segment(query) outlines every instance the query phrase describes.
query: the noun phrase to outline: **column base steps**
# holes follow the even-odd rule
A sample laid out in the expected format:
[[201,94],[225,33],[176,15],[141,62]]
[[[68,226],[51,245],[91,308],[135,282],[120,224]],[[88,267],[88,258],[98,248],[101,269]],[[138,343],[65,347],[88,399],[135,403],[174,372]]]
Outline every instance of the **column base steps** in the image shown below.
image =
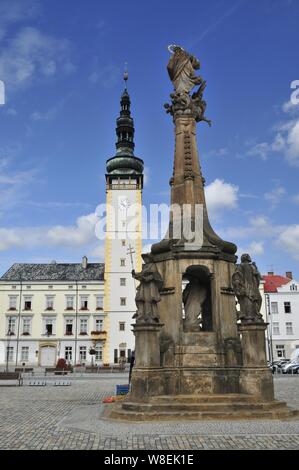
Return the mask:
[[130,396],[124,402],[107,405],[104,411],[104,418],[140,422],[148,421],[195,420],[218,420],[223,419],[227,420],[242,419],[246,420],[251,419],[288,419],[299,417],[299,411],[288,408],[286,403],[275,400],[267,402],[262,402],[256,397],[243,394],[224,394],[222,395],[192,395],[162,396],[152,397],[147,403],[136,402],[130,401]]

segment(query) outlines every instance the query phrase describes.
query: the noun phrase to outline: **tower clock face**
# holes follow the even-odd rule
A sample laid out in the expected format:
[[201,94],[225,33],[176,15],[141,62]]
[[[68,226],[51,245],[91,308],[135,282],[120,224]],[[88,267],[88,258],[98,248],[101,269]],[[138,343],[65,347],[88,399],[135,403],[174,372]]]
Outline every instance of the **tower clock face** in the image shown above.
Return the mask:
[[130,205],[130,201],[126,198],[121,198],[119,201],[119,205],[120,209],[128,209],[128,208]]

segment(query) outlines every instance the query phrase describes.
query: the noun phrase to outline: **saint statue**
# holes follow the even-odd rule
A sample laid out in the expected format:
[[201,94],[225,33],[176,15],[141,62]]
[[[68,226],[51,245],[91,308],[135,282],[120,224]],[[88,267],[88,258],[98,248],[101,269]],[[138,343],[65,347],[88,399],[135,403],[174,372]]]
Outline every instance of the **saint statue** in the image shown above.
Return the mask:
[[244,253],[241,257],[241,263],[237,267],[235,272],[232,277],[232,285],[240,307],[240,311],[238,317],[243,323],[258,322],[264,322],[260,311],[262,303],[262,299],[259,288],[261,276],[254,262],[252,262],[250,256]]
[[[212,122],[205,117],[206,102],[203,99],[203,93],[206,87],[206,83],[201,76],[197,76],[194,72],[200,68],[200,62],[196,57],[186,51],[181,47],[177,45],[171,45],[167,48],[172,54],[167,66],[168,74],[174,86],[174,92],[170,95],[171,99],[171,104],[166,103],[164,106],[167,113],[170,113],[173,117],[182,115],[193,116],[197,122],[206,121],[210,126]],[[196,91],[190,96],[191,91],[195,86],[199,86],[198,90]]]
[[137,288],[135,300],[137,308],[137,311],[133,317],[136,318],[136,323],[144,323],[148,324],[159,323],[159,318],[158,303],[161,299],[160,295],[160,291],[163,285],[163,281],[150,254],[144,256],[145,262],[142,267],[142,271],[136,274],[135,270],[132,270],[132,276],[141,283]]
[[198,70],[200,68],[200,64],[198,60],[192,55],[187,52],[179,46],[175,45],[171,49],[173,53],[169,61],[167,68],[169,76],[173,84],[176,93],[189,93],[196,85],[200,85],[202,81],[201,77],[195,75],[195,70]]
[[199,331],[202,329],[201,325],[202,321],[203,305],[206,299],[207,295],[207,290],[200,282],[196,277],[191,277],[182,294],[185,314],[184,325],[184,330],[189,332],[194,331]]

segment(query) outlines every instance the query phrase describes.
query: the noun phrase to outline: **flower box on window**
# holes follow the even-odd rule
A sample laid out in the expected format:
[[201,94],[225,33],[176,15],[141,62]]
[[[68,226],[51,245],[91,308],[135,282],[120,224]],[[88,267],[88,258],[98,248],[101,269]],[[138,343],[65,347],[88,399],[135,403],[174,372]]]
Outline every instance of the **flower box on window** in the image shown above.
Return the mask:
[[64,310],[67,311],[72,311],[75,309],[72,307],[68,307]]
[[88,335],[88,333],[86,332],[80,332],[79,335],[83,336],[84,335]]
[[16,307],[11,307],[7,310],[10,311],[16,311],[17,310]]
[[48,311],[52,311],[55,309],[52,307],[48,307],[44,310]]
[[82,307],[81,306],[80,311],[88,311],[88,308],[86,307]]
[[13,336],[16,334],[14,332],[10,331],[7,333],[7,336]]
[[66,330],[65,335],[70,336],[74,335],[73,334],[73,332],[67,331]]
[[25,331],[25,332],[22,333],[22,336],[29,336],[30,334],[30,333]]

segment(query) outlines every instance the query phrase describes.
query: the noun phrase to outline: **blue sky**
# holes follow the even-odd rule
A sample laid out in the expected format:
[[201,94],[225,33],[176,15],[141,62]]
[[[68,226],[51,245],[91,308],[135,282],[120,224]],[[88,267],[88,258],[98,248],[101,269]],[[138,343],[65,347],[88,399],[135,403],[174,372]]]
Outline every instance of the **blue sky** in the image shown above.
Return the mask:
[[173,123],[162,107],[172,90],[166,69],[169,56],[167,44],[178,43],[198,57],[201,63],[201,74],[207,81],[205,97],[208,104],[206,114],[213,122],[211,129],[203,123],[198,125],[197,138],[212,223],[218,233],[239,246],[240,251],[249,251],[263,272],[273,269],[278,273],[292,270],[298,279],[299,243],[299,105],[290,104],[291,81],[298,80],[299,2],[294,0],[186,0],[183,4],[177,0],[144,2],[135,0],[105,2],[94,0],[0,0],[0,79],[6,84],[6,104],[0,107],[0,275],[14,262],[78,261],[84,253],[95,262],[103,255],[103,245],[94,236],[94,209],[105,200],[104,176],[106,159],[114,155],[115,121],[119,111],[119,99],[123,88],[122,75],[124,63],[128,63],[130,92],[136,131],[136,155],[144,159],[146,170],[144,204],[169,202],[168,183],[172,170],[173,148]]

